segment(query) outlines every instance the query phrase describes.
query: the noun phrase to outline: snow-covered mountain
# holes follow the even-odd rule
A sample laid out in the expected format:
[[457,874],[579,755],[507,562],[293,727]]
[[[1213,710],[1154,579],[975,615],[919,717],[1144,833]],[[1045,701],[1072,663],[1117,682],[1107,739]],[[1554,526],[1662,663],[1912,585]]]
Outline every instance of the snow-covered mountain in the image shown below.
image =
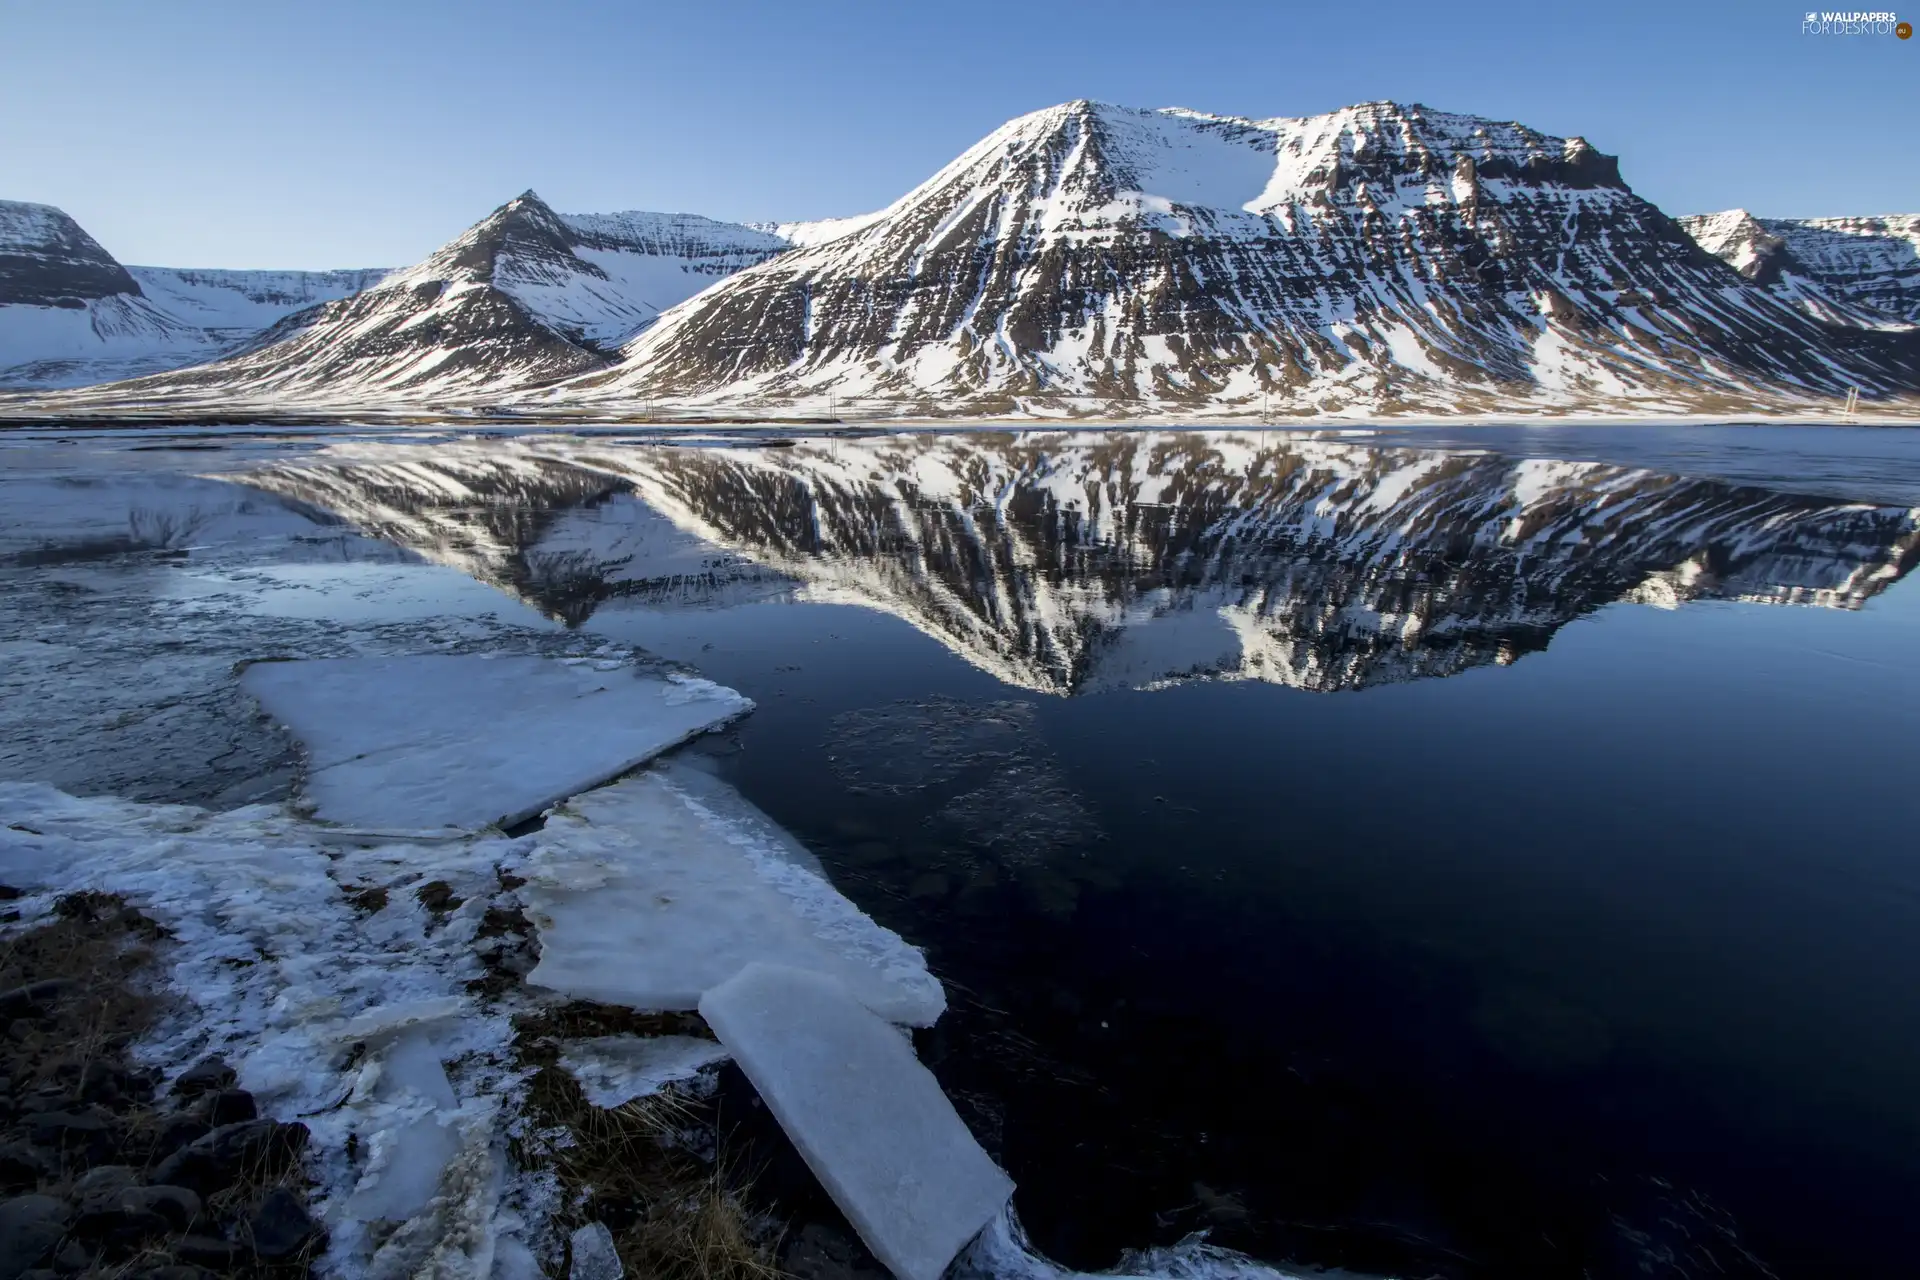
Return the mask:
[[336,512],[366,530],[461,568],[574,625],[611,600],[663,607],[713,606],[775,596],[867,606],[898,616],[1009,685],[1058,694],[1195,679],[1254,679],[1325,691],[1449,674],[1543,649],[1560,626],[1612,601],[1672,606],[1701,597],[1857,609],[1920,561],[1920,514],[1604,466],[1213,433],[1090,434],[903,436],[768,449],[631,447],[553,442],[433,447],[353,445],[245,474],[244,482]]
[[888,208],[853,218],[746,226],[672,214],[558,215],[529,191],[422,261],[352,296],[294,313],[219,363],[16,407],[16,412],[302,406],[340,412],[388,402],[418,408],[510,407],[522,414],[848,409],[850,416],[1345,414],[1796,412],[1832,407],[1854,387],[1881,409],[1920,410],[1920,351],[1912,218],[1774,224],[1722,215],[1681,225],[1627,187],[1616,161],[1579,138],[1389,101],[1314,116],[1258,120],[1077,101],[1011,120]]
[[0,388],[77,386],[176,368],[217,357],[294,310],[357,291],[385,273],[379,270],[325,272],[200,270],[123,266],[68,215],[52,206],[0,200]]
[[414,266],[392,273],[362,292],[290,315],[233,357],[192,369],[106,388],[86,398],[187,405],[222,399],[339,405],[384,400],[486,399],[610,366],[619,342],[716,280],[787,248],[787,241],[763,231],[686,215],[639,213],[560,216],[530,191],[510,201]]
[[875,397],[940,412],[1091,410],[1457,411],[1518,409],[1717,410],[1831,398],[1858,384],[1870,395],[1920,387],[1914,336],[1823,326],[1706,253],[1671,219],[1626,187],[1616,162],[1578,138],[1548,137],[1523,126],[1381,101],[1301,119],[1247,120],[1179,110],[1141,111],[1082,101],[1043,110],[1006,124],[882,213],[746,271],[673,312],[628,345],[618,368],[556,390],[554,399],[658,397],[721,401]]
[[150,302],[173,317],[205,330],[227,349],[250,339],[293,312],[321,303],[346,297],[371,287],[390,273],[388,268],[372,268],[323,271],[207,269],[131,266],[127,270]]
[[1739,210],[1683,218],[1679,221],[1701,245],[1747,277],[1820,319],[1834,323],[1879,327],[1920,326],[1920,215],[1808,219],[1761,219]]

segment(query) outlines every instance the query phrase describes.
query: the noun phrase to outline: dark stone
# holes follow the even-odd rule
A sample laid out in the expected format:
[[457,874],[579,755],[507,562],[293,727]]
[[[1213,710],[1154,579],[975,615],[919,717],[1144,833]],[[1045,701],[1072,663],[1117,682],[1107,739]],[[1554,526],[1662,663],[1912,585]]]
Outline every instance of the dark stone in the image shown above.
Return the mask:
[[287,1170],[305,1149],[310,1133],[305,1125],[261,1119],[219,1127],[167,1157],[153,1171],[154,1182],[185,1187],[204,1195],[231,1186],[244,1175],[271,1178]]
[[13,886],[0,884],[0,901],[14,901],[25,895],[23,890]]
[[213,1126],[201,1117],[190,1114],[177,1114],[167,1118],[154,1142],[151,1153],[155,1159],[162,1159],[210,1133]]
[[225,1089],[211,1095],[206,1099],[202,1113],[211,1126],[216,1127],[257,1119],[258,1111],[253,1096],[247,1091],[239,1089]]
[[42,1017],[60,1000],[77,989],[78,983],[67,979],[48,979],[17,987],[0,994],[0,1018]]
[[855,1237],[819,1223],[809,1223],[788,1238],[782,1248],[779,1260],[780,1270],[794,1280],[885,1280],[889,1273]]
[[296,1254],[319,1234],[319,1228],[298,1195],[286,1188],[276,1188],[266,1194],[248,1218],[245,1229],[255,1254],[266,1261],[285,1259]]
[[230,1088],[236,1083],[237,1074],[223,1059],[215,1056],[203,1060],[180,1075],[174,1082],[173,1090],[176,1094],[189,1097]]
[[463,900],[454,894],[449,885],[443,880],[435,880],[421,886],[414,893],[419,902],[431,912],[442,913],[453,910],[461,905]]
[[28,1115],[23,1119],[31,1140],[38,1145],[70,1152],[85,1152],[90,1159],[98,1159],[111,1152],[117,1145],[118,1135],[111,1116],[97,1108],[90,1107],[80,1110],[41,1112]]
[[63,1200],[43,1195],[26,1195],[0,1202],[0,1280],[17,1280],[25,1272],[40,1265],[64,1236],[71,1209]]
[[137,1091],[137,1086],[127,1071],[107,1061],[97,1059],[86,1062],[80,1070],[76,1088],[77,1096],[83,1100],[110,1105],[118,1102],[129,1093]]
[[89,1170],[75,1182],[70,1195],[83,1213],[94,1200],[110,1199],[126,1188],[137,1186],[140,1180],[138,1171],[127,1165],[101,1165]]
[[223,1270],[231,1267],[241,1259],[244,1253],[241,1247],[227,1240],[203,1235],[187,1235],[174,1242],[171,1250],[179,1261]]
[[0,1186],[8,1190],[30,1189],[37,1186],[40,1180],[52,1176],[55,1164],[41,1150],[22,1142],[0,1143]]
[[89,1247],[78,1240],[69,1239],[54,1253],[53,1268],[57,1274],[74,1275],[92,1268],[98,1259],[98,1251]]
[[199,1218],[202,1208],[201,1199],[189,1189],[175,1186],[156,1185],[136,1188],[122,1195],[123,1203],[133,1203],[166,1219],[173,1230],[184,1230]]

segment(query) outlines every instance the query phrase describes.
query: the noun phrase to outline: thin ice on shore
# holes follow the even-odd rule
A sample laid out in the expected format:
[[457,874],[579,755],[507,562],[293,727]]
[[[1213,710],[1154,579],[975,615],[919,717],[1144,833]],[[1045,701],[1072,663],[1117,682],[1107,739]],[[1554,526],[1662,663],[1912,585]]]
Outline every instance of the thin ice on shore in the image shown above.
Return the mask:
[[[172,1009],[138,1053],[172,1074],[212,1054],[226,1058],[267,1115],[308,1125],[313,1201],[330,1234],[322,1274],[372,1279],[535,1280],[560,1257],[558,1175],[508,1158],[509,1143],[540,1149],[526,1103],[532,1070],[516,1051],[514,1016],[568,999],[707,1013],[722,1043],[687,1037],[595,1037],[562,1045],[559,1059],[595,1107],[619,1106],[736,1057],[868,1244],[905,1280],[933,1280],[958,1259],[959,1272],[1067,1280],[1026,1249],[1006,1200],[1012,1185],[976,1145],[894,1024],[931,1025],[946,1007],[920,952],[839,895],[809,852],[719,779],[683,761],[659,761],[614,785],[583,790],[752,706],[729,689],[621,661],[444,657],[254,664],[246,682],[301,740],[309,755],[305,801],[220,811],[68,794],[44,783],[0,783],[0,881],[22,891],[14,929],[47,919],[58,896],[85,889],[119,895],[172,935],[161,961]],[[1163,1274],[1278,1274],[1198,1247],[1156,1260]],[[510,838],[495,825],[549,805],[540,831]],[[506,915],[530,922],[538,952],[495,923]],[[908,1202],[887,1188],[901,1169],[915,1182]],[[875,1107],[902,1123],[866,1124]],[[558,760],[527,760],[562,743]]]

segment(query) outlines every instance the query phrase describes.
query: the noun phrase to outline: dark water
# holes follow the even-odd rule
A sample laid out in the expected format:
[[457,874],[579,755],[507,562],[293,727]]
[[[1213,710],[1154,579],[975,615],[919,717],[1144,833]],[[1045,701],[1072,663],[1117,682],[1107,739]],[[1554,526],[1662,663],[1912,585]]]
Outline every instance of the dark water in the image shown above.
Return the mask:
[[686,660],[760,704],[735,732],[702,745],[728,779],[815,850],[850,897],[927,950],[954,1003],[921,1052],[1021,1187],[1015,1203],[1041,1251],[1081,1268],[1197,1230],[1263,1258],[1412,1276],[1909,1276],[1920,1167],[1920,868],[1917,864],[1920,594],[1904,577],[1920,553],[1910,495],[1920,490],[1920,442],[1900,433],[1792,437],[1767,475],[1765,445],[1649,430],[1544,456],[1611,458],[1615,466],[1540,467],[1509,439],[1446,455],[1269,436],[975,436],[681,449],[615,443],[444,445],[403,467],[394,454],[295,456],[248,481],[481,579],[564,624]]

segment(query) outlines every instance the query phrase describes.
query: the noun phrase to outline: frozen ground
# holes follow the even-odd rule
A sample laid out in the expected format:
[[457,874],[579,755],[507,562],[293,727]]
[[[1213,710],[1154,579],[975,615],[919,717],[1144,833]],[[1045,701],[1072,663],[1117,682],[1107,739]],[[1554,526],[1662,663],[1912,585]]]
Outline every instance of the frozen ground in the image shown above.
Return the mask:
[[[522,1114],[530,1073],[514,1052],[513,1014],[553,1001],[533,988],[478,980],[527,965],[499,962],[515,940],[485,926],[490,918],[564,891],[598,903],[570,913],[531,911],[542,956],[578,955],[583,932],[613,973],[676,965],[673,939],[613,914],[630,904],[596,893],[605,833],[563,820],[534,837],[375,841],[299,819],[277,804],[227,811],[70,796],[43,784],[0,783],[0,881],[21,889],[19,928],[48,917],[57,895],[83,889],[121,895],[174,935],[164,962],[175,1007],[143,1053],[172,1074],[211,1053],[227,1057],[268,1115],[309,1125],[317,1202],[331,1234],[328,1270],[340,1276],[497,1276],[496,1256],[553,1255],[556,1245],[543,1228],[556,1188],[537,1156],[551,1140],[529,1130]],[[585,1082],[594,1105],[615,1106],[697,1073],[726,1055],[708,1040],[598,1038],[562,1050],[562,1062]],[[838,926],[890,960],[887,980],[938,994],[916,953],[839,899]],[[711,856],[713,843],[744,836],[730,823],[705,831],[697,814],[676,834],[692,837],[691,858]],[[757,928],[795,931],[775,910],[750,922]],[[857,985],[857,954],[844,949],[838,973]],[[517,1138],[532,1163],[509,1161],[508,1140]]]

